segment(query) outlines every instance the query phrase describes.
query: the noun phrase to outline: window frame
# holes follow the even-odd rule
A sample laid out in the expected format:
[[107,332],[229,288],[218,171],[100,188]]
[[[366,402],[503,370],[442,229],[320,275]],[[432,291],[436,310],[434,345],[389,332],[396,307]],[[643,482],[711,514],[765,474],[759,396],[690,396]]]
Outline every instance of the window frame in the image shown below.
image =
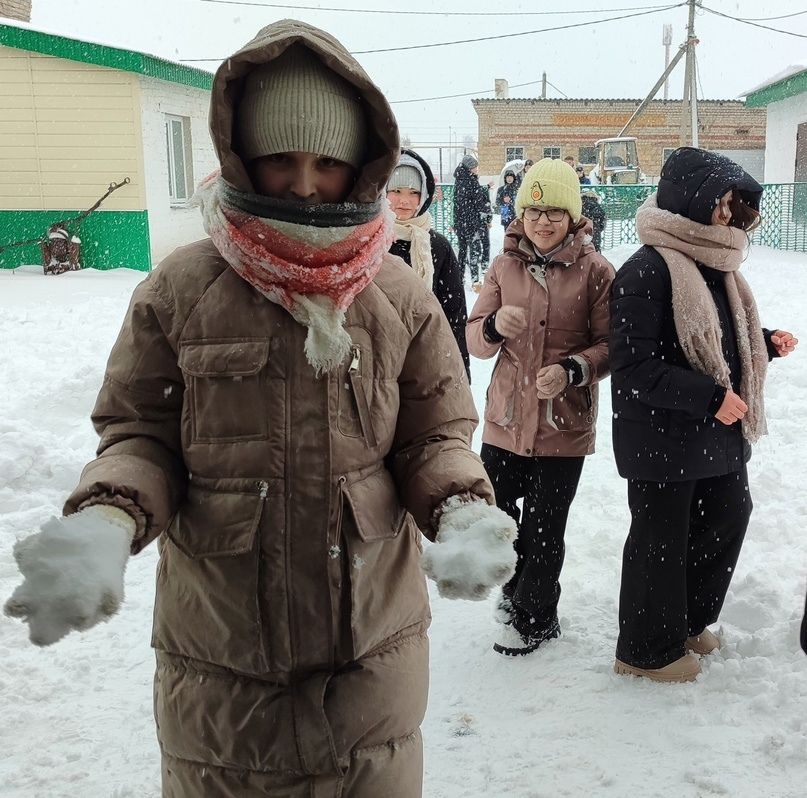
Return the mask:
[[552,145],[548,146],[544,146],[542,149],[544,158],[560,159],[562,155],[562,149],[560,145]]
[[[173,114],[165,114],[166,151],[168,166],[168,185],[170,205],[174,207],[185,207],[189,204],[193,191],[194,182],[193,177],[193,165],[191,131],[191,121],[190,117]],[[178,174],[176,143],[173,133],[175,124],[179,124],[182,143],[182,175]],[[180,193],[184,189],[184,196]]]
[[[524,160],[525,156],[526,147],[523,145],[509,145],[505,147],[505,164],[513,160]],[[510,156],[508,155],[508,151],[518,150],[521,154]]]
[[[596,165],[598,161],[597,154],[597,146],[580,146],[578,149],[577,163],[587,166],[592,166]],[[584,160],[583,155],[584,150],[590,151],[591,160]]]

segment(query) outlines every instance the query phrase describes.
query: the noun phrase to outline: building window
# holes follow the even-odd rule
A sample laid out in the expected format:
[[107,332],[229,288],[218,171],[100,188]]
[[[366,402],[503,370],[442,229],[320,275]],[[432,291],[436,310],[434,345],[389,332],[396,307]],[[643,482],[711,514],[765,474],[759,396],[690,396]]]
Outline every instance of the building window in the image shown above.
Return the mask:
[[518,159],[524,160],[524,146],[511,146],[505,148],[505,162],[507,162]]
[[169,190],[171,205],[185,205],[192,194],[193,178],[190,118],[170,115],[166,115],[166,140],[168,164]]
[[593,146],[584,146],[579,148],[578,155],[578,163],[586,165],[597,164],[597,148]]
[[662,166],[669,157],[677,148],[671,147],[664,147],[662,154]]
[[561,146],[549,146],[543,148],[543,157],[546,158],[559,159],[561,156]]

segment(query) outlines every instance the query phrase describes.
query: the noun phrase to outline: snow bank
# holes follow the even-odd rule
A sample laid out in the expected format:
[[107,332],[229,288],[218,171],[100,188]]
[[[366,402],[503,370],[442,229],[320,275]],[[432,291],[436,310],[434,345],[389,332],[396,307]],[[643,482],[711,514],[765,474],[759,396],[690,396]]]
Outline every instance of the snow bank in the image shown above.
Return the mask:
[[[612,674],[621,551],[629,524],[624,483],[616,474],[611,453],[608,385],[602,393],[597,453],[588,459],[569,521],[560,607],[561,636],[524,659],[494,655],[493,596],[485,604],[442,600],[433,585],[432,682],[424,735],[426,751],[425,795],[431,798],[671,797],[804,798],[807,778],[807,660],[797,645],[807,572],[805,422],[807,335],[807,256],[757,248],[743,268],[757,296],[763,323],[801,333],[803,350],[771,366],[767,392],[770,435],[757,446],[749,467],[755,510],[722,618],[723,650],[705,660],[703,675],[692,685],[657,685]],[[6,798],[154,798],[159,795],[159,759],[151,715],[153,656],[149,648],[156,550],[153,545],[128,563],[124,608],[109,622],[40,651],[29,644],[23,624],[0,618],[0,703],[8,709],[0,736],[0,793]],[[96,445],[89,418],[106,359],[139,272],[73,272],[46,279],[34,269],[0,273],[0,368],[4,412],[0,429],[0,596],[5,600],[19,581],[12,555],[12,544],[58,511]],[[493,360],[472,362],[474,396],[481,412]],[[605,253],[619,264],[630,255],[632,247]],[[493,225],[493,251],[501,244],[501,227]]]

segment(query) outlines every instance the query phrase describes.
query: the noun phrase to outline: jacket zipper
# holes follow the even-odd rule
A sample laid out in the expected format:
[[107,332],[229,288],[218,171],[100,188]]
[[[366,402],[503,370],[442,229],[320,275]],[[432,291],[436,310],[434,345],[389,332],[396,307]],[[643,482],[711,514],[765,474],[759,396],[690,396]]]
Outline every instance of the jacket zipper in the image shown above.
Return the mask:
[[344,487],[346,480],[346,476],[339,476],[337,483],[337,513],[333,537],[330,542],[328,553],[329,557],[333,559],[339,557],[341,553],[340,540],[345,498],[344,491]]
[[352,358],[348,373],[349,379],[357,409],[363,436],[368,446],[373,448],[377,445],[370,417],[370,412],[361,374],[361,348],[353,345],[351,352]]
[[341,643],[342,619],[346,610],[349,611],[349,598],[345,599],[345,592],[349,592],[349,584],[346,580],[345,565],[348,554],[346,547],[346,542],[342,535],[342,526],[344,514],[344,504],[346,500],[344,487],[347,478],[343,475],[337,479],[337,512],[334,527],[334,532],[327,552],[328,558],[327,566],[331,614],[330,634],[331,638],[331,647],[333,662],[341,653]]
[[[267,481],[261,479],[258,483],[260,501],[256,514],[256,546],[258,554],[256,560],[258,592],[257,601],[259,607],[262,602],[261,592],[264,579],[264,560],[261,550],[262,543],[260,526],[266,507],[269,485]],[[258,623],[258,632],[261,652],[263,656],[264,665],[268,670],[271,659],[265,624]]]
[[[515,413],[515,391],[520,389],[520,385],[515,384],[513,393],[509,395],[503,418],[494,422],[500,426],[506,427],[512,423]],[[487,403],[489,393],[495,379],[495,375],[500,366],[503,359],[506,359],[515,370],[518,384],[518,368],[512,359],[504,353],[504,349],[500,349],[499,355],[492,374],[486,397]]]

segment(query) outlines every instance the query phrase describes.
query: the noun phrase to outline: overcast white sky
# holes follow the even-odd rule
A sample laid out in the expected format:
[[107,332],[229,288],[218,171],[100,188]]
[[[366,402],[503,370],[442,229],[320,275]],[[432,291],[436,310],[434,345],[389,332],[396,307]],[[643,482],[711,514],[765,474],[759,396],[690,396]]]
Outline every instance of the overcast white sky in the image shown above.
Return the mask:
[[[664,0],[556,0],[548,2],[485,2],[481,0],[419,0],[393,5],[383,0],[302,0],[294,7],[251,0],[251,5],[198,0],[33,0],[32,26],[70,36],[143,51],[171,59],[223,59],[250,38],[261,26],[286,17],[298,18],[330,31],[352,52],[502,35],[630,14],[665,5]],[[368,72],[392,102],[403,134],[411,137],[413,144],[442,143],[476,134],[476,118],[469,97],[400,104],[394,101],[467,93],[477,97],[491,97],[495,78],[507,78],[511,84],[536,83],[511,91],[511,97],[539,96],[542,70],[555,87],[569,97],[643,98],[664,69],[663,24],[673,24],[673,51],[684,38],[687,16],[686,5],[671,10],[569,30],[425,49],[356,55]],[[807,63],[807,14],[776,20],[762,20],[757,23],[805,35],[805,39],[773,32],[698,11],[696,27],[702,96],[711,99],[731,99],[794,63]],[[704,5],[727,15],[757,19],[807,11],[807,4],[793,0],[704,0]],[[671,78],[670,98],[681,97],[683,61]],[[301,9],[298,5],[362,9],[363,13]],[[369,12],[391,8],[403,11],[429,11],[432,15],[407,15]],[[198,61],[193,64],[213,71],[218,63]],[[493,13],[489,16],[463,16],[460,12]],[[551,87],[547,96],[564,96]],[[564,9],[564,13],[546,14],[551,9]],[[438,6],[451,12],[433,14]]]

